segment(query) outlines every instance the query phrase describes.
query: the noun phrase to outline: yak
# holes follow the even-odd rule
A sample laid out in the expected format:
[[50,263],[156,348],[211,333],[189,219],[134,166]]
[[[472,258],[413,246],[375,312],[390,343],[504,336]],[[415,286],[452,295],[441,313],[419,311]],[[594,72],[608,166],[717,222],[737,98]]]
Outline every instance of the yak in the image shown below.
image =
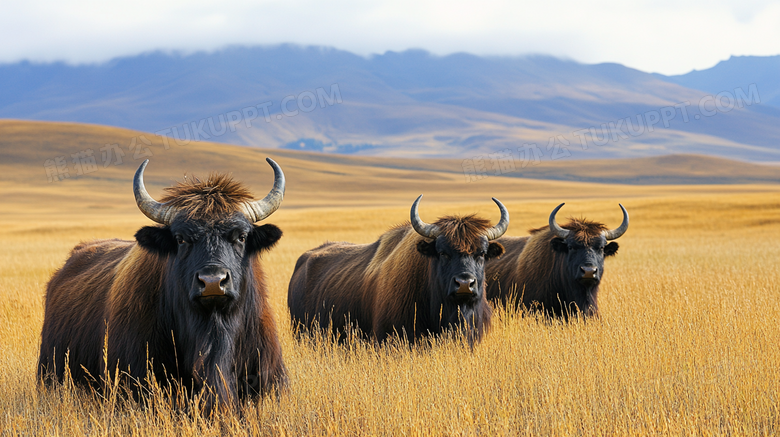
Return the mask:
[[549,316],[567,318],[571,315],[598,316],[598,291],[604,271],[604,259],[617,253],[619,243],[612,241],[623,235],[628,230],[629,218],[626,209],[620,204],[623,215],[623,222],[617,229],[609,230],[603,224],[583,219],[572,219],[561,227],[556,221],[556,214],[564,206],[563,202],[551,212],[547,226],[530,230],[530,236],[519,237],[505,236],[497,241],[505,247],[506,253],[502,258],[489,261],[486,265],[487,295],[489,300],[511,306],[521,305],[528,309],[540,309]]
[[54,273],[47,286],[37,378],[47,386],[62,381],[68,373],[77,385],[98,388],[117,377],[137,395],[147,378],[171,381],[185,393],[202,397],[203,411],[213,411],[214,406],[233,408],[237,401],[286,386],[287,376],[273,315],[268,303],[267,290],[259,255],[274,246],[283,234],[274,224],[255,225],[281,206],[285,188],[284,174],[278,164],[268,158],[275,177],[273,188],[263,200],[255,200],[244,185],[223,174],[212,174],[205,180],[190,178],[166,190],[166,196],[157,203],[144,187],[143,176],[148,160],[141,164],[135,174],[133,189],[138,208],[151,220],[162,226],[146,226],[136,232],[135,241],[101,240],[82,243],[75,247],[63,267]]
[[422,194],[413,203],[410,214],[411,222],[390,229],[371,244],[355,244],[343,242],[328,242],[301,255],[297,261],[288,289],[288,304],[293,325],[297,327],[328,329],[342,341],[349,329],[355,329],[360,336],[382,343],[390,335],[396,333],[413,343],[422,336],[441,333],[452,326],[463,331],[472,346],[489,326],[492,311],[486,300],[484,290],[484,261],[503,254],[503,246],[493,241],[503,235],[509,224],[509,212],[497,199],[493,198],[502,213],[499,222],[491,228],[489,221],[473,215],[442,217],[432,224],[423,222],[417,213]]

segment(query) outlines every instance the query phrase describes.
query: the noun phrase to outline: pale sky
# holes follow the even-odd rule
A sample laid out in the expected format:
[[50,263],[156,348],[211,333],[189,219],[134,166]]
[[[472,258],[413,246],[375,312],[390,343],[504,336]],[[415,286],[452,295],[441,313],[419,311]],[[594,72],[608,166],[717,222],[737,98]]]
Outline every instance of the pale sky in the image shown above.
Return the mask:
[[441,55],[458,52],[486,55],[547,54],[586,63],[615,62],[644,71],[675,75],[708,68],[733,55],[780,55],[780,0],[680,0],[624,1],[600,0],[585,2],[577,0],[520,1],[498,0],[467,1],[451,0],[338,0],[328,1],[300,0],[223,1],[205,0],[138,0],[117,2],[101,0],[27,0],[23,2],[3,1],[0,10],[0,64],[22,60],[92,63],[154,50],[210,51],[230,45],[266,45],[284,43],[329,46],[363,55],[419,48]]

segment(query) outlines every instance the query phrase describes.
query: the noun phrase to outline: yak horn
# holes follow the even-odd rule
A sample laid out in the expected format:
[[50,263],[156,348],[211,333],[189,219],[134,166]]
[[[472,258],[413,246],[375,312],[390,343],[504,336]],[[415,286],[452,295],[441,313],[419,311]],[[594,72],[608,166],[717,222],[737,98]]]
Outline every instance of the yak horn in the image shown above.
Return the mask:
[[500,210],[501,216],[499,222],[494,226],[490,228],[486,231],[485,235],[489,241],[497,239],[503,235],[506,231],[508,227],[509,223],[509,215],[508,211],[502,203],[496,198],[491,199],[496,203]]
[[619,204],[620,207],[623,213],[623,220],[621,225],[617,229],[604,231],[603,234],[607,240],[613,240],[618,238],[624,234],[627,230],[629,225],[629,217],[627,212],[623,205]]
[[561,203],[560,205],[553,210],[549,218],[549,226],[552,233],[556,236],[563,239],[567,238],[567,237],[571,231],[562,228],[557,224],[556,219],[556,215],[559,210],[563,207],[565,203]]
[[145,187],[143,180],[143,173],[149,161],[148,158],[140,165],[135,174],[133,184],[133,191],[138,207],[148,218],[157,223],[167,225],[171,223],[178,212],[178,208],[158,202],[150,196]]
[[441,232],[438,226],[426,223],[421,220],[418,213],[418,206],[423,195],[421,194],[414,202],[411,208],[410,217],[411,223],[415,231],[422,236],[428,238],[435,239]]
[[243,203],[243,213],[251,223],[256,223],[266,218],[276,211],[281,206],[285,191],[285,176],[280,166],[270,158],[265,159],[270,164],[274,171],[274,185],[268,194],[262,199],[257,201],[247,202]]

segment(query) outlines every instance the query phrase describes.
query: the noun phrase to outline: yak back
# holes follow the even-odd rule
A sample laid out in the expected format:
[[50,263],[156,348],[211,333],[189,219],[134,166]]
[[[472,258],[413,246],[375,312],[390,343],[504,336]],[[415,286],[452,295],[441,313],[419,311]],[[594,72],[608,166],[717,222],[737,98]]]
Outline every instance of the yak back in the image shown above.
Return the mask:
[[85,242],[75,246],[62,268],[55,272],[47,285],[45,301],[45,315],[42,329],[38,371],[39,378],[48,383],[63,379],[66,359],[71,363],[70,372],[74,382],[85,383],[99,379],[102,368],[102,349],[104,341],[109,291],[113,286],[116,268],[134,246],[134,242],[113,239]]
[[416,250],[416,245],[422,238],[407,224],[389,230],[380,236],[378,240],[369,244],[356,244],[345,242],[328,242],[301,255],[297,262],[288,293],[288,303],[294,323],[301,323],[307,327],[331,328],[336,334],[343,334],[348,322],[358,328],[368,337],[372,336],[375,323],[375,316],[383,311],[391,312],[387,317],[395,319],[418,300],[427,279],[428,261]]
[[531,237],[527,236],[520,237],[516,236],[503,236],[496,240],[504,247],[505,251],[501,257],[489,259],[485,264],[486,295],[488,300],[500,300],[505,306],[510,298],[514,296],[515,287],[520,255]]

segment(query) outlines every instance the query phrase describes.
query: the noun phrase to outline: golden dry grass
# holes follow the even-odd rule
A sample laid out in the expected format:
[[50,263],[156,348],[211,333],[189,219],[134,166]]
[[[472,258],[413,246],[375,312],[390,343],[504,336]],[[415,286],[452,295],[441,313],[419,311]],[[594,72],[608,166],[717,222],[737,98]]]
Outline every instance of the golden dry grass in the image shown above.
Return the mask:
[[[0,415],[4,435],[695,435],[776,435],[780,430],[780,327],[775,316],[780,313],[780,245],[780,186],[744,187],[698,187],[699,193],[674,195],[661,187],[659,196],[575,200],[567,204],[561,215],[583,215],[616,226],[620,219],[617,200],[628,208],[632,220],[617,257],[609,260],[601,298],[602,319],[561,324],[497,310],[492,331],[472,352],[458,338],[446,337],[413,349],[395,342],[379,348],[359,341],[341,347],[319,337],[296,340],[290,332],[285,289],[298,254],[329,239],[369,242],[390,226],[406,219],[409,206],[332,208],[283,206],[270,220],[286,232],[280,243],[264,260],[291,382],[288,393],[243,406],[241,414],[225,415],[214,421],[170,410],[159,396],[146,409],[116,397],[97,402],[68,387],[48,392],[37,387],[35,379],[44,286],[52,272],[63,263],[71,246],[82,240],[111,237],[131,238],[134,230],[147,223],[138,211],[108,204],[102,209],[84,209],[55,197],[45,208],[64,212],[35,217],[28,212],[4,209],[0,222]],[[522,235],[526,229],[544,224],[551,208],[562,198],[556,193],[548,200],[506,202],[512,215],[510,234]],[[421,215],[429,221],[444,213],[477,211],[495,220],[499,214],[489,202],[436,202],[439,193],[433,191],[422,204]],[[476,184],[468,196],[485,196]],[[582,185],[569,184],[568,189],[576,193]]]
[[[86,176],[48,185],[43,160],[132,137],[139,133],[106,127],[0,121],[0,367],[0,435],[208,435],[775,435],[780,433],[780,326],[775,315],[780,314],[780,185],[679,185],[645,186],[565,182],[495,177],[466,184],[457,161],[412,161],[324,156],[200,143],[164,151],[158,143],[148,170],[148,186],[153,197],[186,171],[204,175],[209,170],[231,171],[260,197],[271,185],[271,170],[262,160],[269,154],[283,166],[289,183],[284,205],[269,221],[283,228],[285,236],[264,260],[291,385],[287,393],[242,406],[241,414],[228,414],[213,421],[171,410],[159,394],[144,408],[112,395],[99,402],[70,387],[49,391],[38,388],[35,377],[45,284],[77,242],[98,238],[131,238],[135,230],[150,223],[135,207],[129,181],[139,161],[130,160]],[[617,203],[623,203],[631,215],[631,229],[621,238],[619,255],[607,261],[605,280],[600,297],[601,319],[562,324],[497,310],[490,334],[472,351],[457,338],[447,337],[413,349],[395,342],[379,348],[358,341],[340,347],[321,337],[295,339],[290,331],[285,292],[297,256],[329,239],[368,243],[389,227],[406,220],[412,200],[424,192],[420,215],[428,222],[443,214],[477,212],[495,221],[499,211],[488,198],[497,196],[511,212],[510,235],[523,235],[527,229],[544,225],[552,208],[564,200],[568,203],[559,216],[580,215],[617,227],[621,218]],[[725,173],[742,179],[754,171],[771,180],[778,170],[709,160],[705,169],[696,159],[639,168],[648,163],[590,163],[581,170],[560,163],[549,170],[622,178],[636,171],[672,175]]]

